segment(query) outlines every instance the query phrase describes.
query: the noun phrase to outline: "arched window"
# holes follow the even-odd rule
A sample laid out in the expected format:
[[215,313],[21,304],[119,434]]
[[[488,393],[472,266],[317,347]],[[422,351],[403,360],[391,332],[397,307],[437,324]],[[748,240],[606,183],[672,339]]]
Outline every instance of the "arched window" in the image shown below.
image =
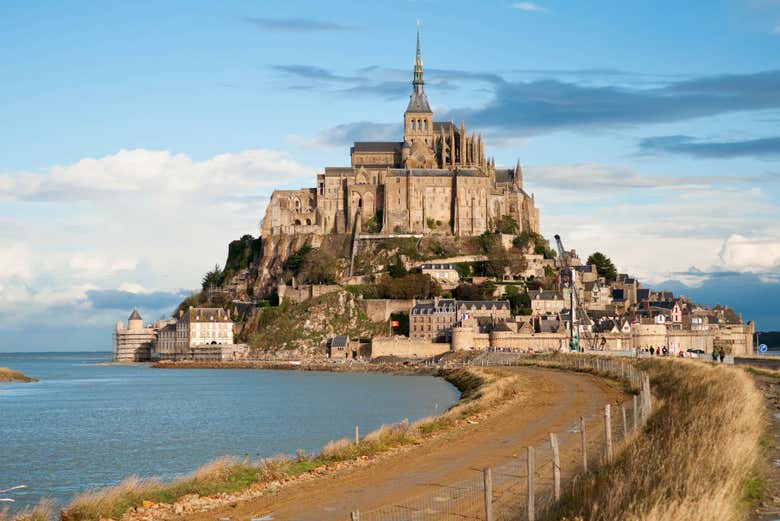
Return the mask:
[[306,225],[311,225],[311,219],[308,219],[307,217],[306,221]]
[[295,225],[301,225],[301,221],[298,219],[297,218],[294,222]]
[[426,131],[428,128],[428,122],[427,120],[423,120],[424,128]]

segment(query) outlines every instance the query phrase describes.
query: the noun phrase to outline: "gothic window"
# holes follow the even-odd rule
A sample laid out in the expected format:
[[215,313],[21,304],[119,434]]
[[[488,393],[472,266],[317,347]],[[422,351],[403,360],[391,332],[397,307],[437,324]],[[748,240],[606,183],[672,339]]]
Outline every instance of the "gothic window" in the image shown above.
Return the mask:
[[424,129],[427,130],[428,128],[428,121],[426,120],[423,121],[424,125]]

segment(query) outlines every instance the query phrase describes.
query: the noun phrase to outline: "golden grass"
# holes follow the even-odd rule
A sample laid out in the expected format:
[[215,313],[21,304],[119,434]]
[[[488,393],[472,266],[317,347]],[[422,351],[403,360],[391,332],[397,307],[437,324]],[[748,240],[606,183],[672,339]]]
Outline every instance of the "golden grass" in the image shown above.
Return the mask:
[[141,505],[144,501],[159,502],[173,502],[178,498],[188,494],[207,495],[240,490],[254,483],[267,470],[263,465],[251,466],[232,458],[225,457],[216,460],[179,479],[169,483],[162,483],[154,479],[144,480],[131,476],[115,486],[85,492],[75,497],[60,513],[60,521],[98,520],[104,518],[118,519],[129,509]]
[[29,377],[18,371],[13,370],[4,367],[0,367],[0,382],[34,382],[39,380]]
[[53,516],[53,502],[48,499],[43,499],[36,505],[32,507],[28,507],[18,513],[11,515],[9,509],[7,508],[0,510],[0,521],[49,521]]
[[452,429],[457,425],[457,421],[488,410],[518,395],[524,380],[503,370],[472,368],[450,372],[444,377],[461,391],[461,401],[439,416],[423,419],[412,425],[406,420],[396,424],[383,426],[367,435],[356,444],[354,440],[344,439],[332,441],[325,445],[319,454],[310,456],[299,450],[294,458],[280,457],[265,459],[254,465],[228,458],[220,458],[175,481],[167,483],[130,477],[115,486],[86,492],[75,497],[61,512],[60,521],[98,521],[104,518],[118,519],[130,509],[142,505],[144,501],[172,503],[186,494],[210,495],[243,490],[256,483],[265,483],[297,475],[326,464],[374,456],[395,448],[418,443],[437,432]]
[[716,365],[670,360],[642,362],[642,368],[650,372],[657,405],[644,430],[634,437],[612,465],[603,467],[577,481],[557,505],[540,518],[545,521],[568,519],[587,521],[701,521],[740,521],[746,519],[749,505],[761,495],[763,483],[761,442],[765,427],[764,400],[746,371]]

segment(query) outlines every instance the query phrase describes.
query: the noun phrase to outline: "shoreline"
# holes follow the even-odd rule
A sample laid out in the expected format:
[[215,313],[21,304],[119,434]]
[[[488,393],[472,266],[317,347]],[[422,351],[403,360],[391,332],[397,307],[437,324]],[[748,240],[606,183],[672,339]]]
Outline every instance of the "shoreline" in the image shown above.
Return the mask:
[[[372,464],[444,435],[449,435],[471,424],[480,422],[502,410],[520,396],[517,386],[522,385],[517,376],[499,368],[470,368],[440,369],[433,367],[420,367],[402,372],[390,372],[399,375],[428,375],[443,378],[461,393],[456,402],[436,415],[423,418],[410,425],[407,420],[383,426],[371,433],[361,436],[359,444],[348,439],[332,440],[318,454],[287,456],[262,460],[258,465],[285,466],[288,470],[273,472],[270,480],[261,478],[244,488],[213,494],[200,494],[193,492],[165,501],[156,500],[154,491],[139,494],[129,510],[111,515],[90,516],[90,507],[80,502],[78,496],[62,508],[60,518],[69,521],[97,520],[103,518],[139,521],[155,514],[166,517],[184,508],[191,513],[208,511],[236,501],[246,501],[274,491],[324,476],[333,476]],[[272,365],[279,369],[321,370],[323,366],[318,364],[296,365],[263,362],[261,367],[253,362],[238,364],[218,364],[220,368],[247,369],[270,369]],[[88,502],[99,497],[127,493],[124,481],[115,486],[86,492]],[[194,476],[204,479],[203,471],[216,462],[210,462],[179,480],[161,484],[162,487],[180,488],[182,483]],[[185,365],[195,368],[214,368],[212,363],[188,363],[164,364],[164,368],[181,368]],[[363,372],[385,372],[380,364],[359,364]],[[332,372],[357,372],[352,364],[339,370],[331,367]],[[378,370],[369,371],[369,365],[374,365]],[[234,464],[245,466],[247,462],[239,463],[235,459]],[[193,500],[198,506],[190,510]]]
[[402,375],[419,375],[442,376],[442,369],[434,365],[422,365],[418,362],[397,363],[377,362],[378,363],[352,361],[348,362],[300,361],[274,360],[257,360],[255,361],[225,362],[164,361],[151,363],[150,367],[156,369],[193,369],[264,370],[309,371],[357,373],[376,373]]

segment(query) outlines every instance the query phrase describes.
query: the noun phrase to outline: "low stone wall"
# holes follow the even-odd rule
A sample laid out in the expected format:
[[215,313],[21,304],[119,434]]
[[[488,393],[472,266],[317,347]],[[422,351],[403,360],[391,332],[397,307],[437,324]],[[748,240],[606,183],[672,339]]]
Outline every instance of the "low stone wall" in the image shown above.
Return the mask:
[[426,358],[445,353],[450,351],[450,344],[446,343],[438,343],[398,336],[392,337],[374,337],[372,341],[371,350],[371,357],[372,359],[384,356],[394,356],[404,358]]
[[397,300],[391,299],[359,299],[359,304],[369,319],[375,322],[382,322],[388,320],[391,314],[401,312],[410,313],[411,308],[416,304],[416,299],[407,300],[401,299]]
[[465,262],[474,262],[485,261],[488,257],[484,255],[462,255],[453,257],[438,259],[434,259],[423,261],[415,261],[410,263],[410,267],[414,267],[418,268],[425,264],[429,264],[433,263],[438,264],[445,264],[450,263],[455,264]]
[[337,285],[303,285],[297,288],[292,288],[292,287],[280,284],[278,287],[279,300],[287,299],[293,302],[300,303],[327,294],[337,292],[341,290],[341,286]]

